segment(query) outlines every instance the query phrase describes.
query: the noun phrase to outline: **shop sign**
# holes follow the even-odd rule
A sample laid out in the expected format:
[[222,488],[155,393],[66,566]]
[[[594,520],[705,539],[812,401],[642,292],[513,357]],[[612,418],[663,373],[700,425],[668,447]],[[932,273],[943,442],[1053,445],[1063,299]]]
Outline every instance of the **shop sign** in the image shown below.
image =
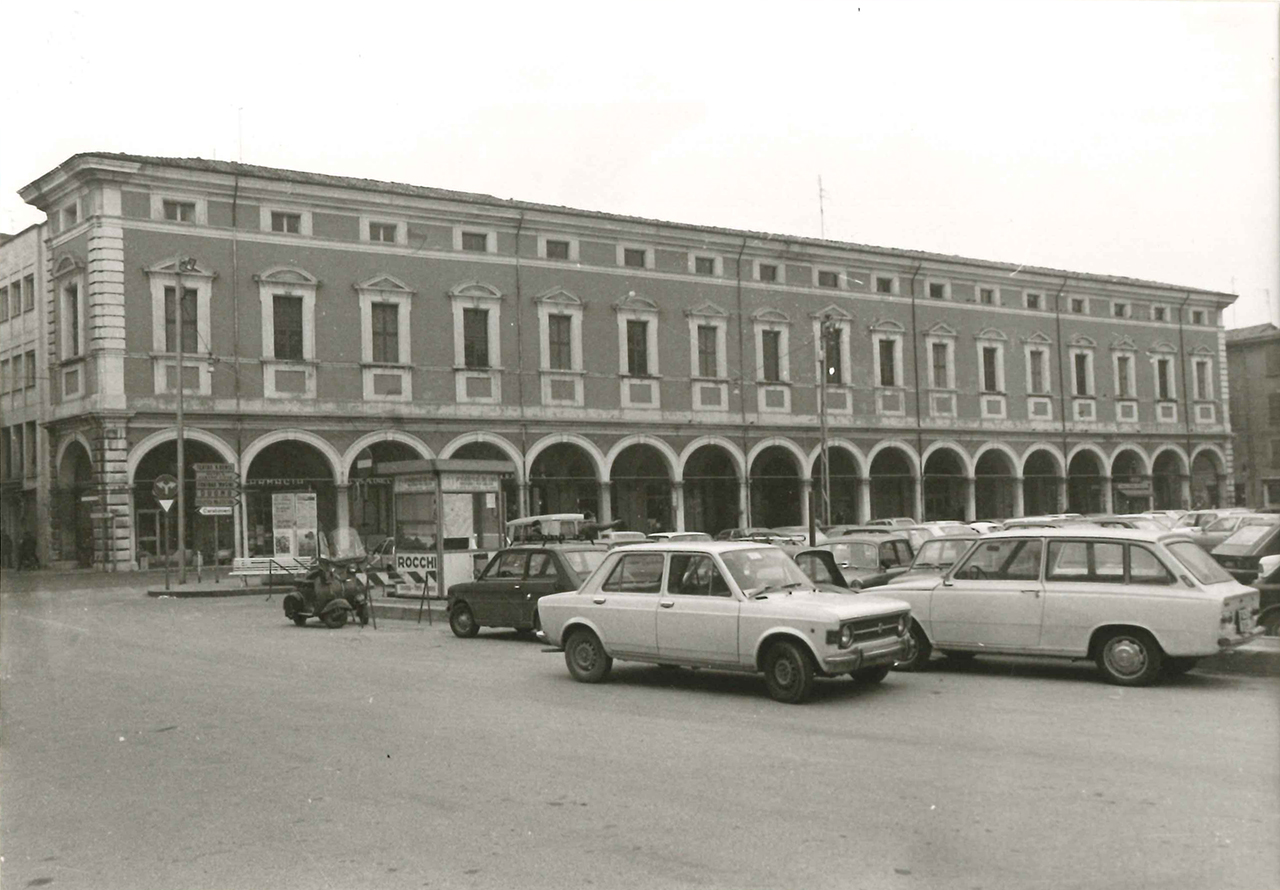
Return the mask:
[[495,493],[501,490],[500,476],[487,473],[445,472],[441,474],[441,486],[443,491],[454,493]]
[[436,489],[436,481],[433,474],[413,474],[409,475],[401,475],[395,477],[393,492],[397,494],[422,493],[434,493]]
[[395,567],[397,572],[414,571],[436,571],[436,554],[421,552],[401,552],[397,551],[395,559]]
[[1129,497],[1149,497],[1153,495],[1153,487],[1150,481],[1144,481],[1142,482],[1123,482],[1114,484],[1117,492]]

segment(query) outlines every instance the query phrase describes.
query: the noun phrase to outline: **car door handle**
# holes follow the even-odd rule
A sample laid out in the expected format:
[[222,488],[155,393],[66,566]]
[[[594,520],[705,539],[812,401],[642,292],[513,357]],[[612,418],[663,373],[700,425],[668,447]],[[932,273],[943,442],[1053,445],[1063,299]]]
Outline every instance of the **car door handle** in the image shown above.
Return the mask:
[[1037,597],[1039,597],[1040,593],[1039,589],[1025,589],[1020,592],[1026,594],[1033,594]]
[[663,608],[671,608],[675,605],[675,601],[660,601],[659,605]]
[[532,598],[531,597],[531,593],[526,593],[526,599]]
[[595,604],[603,604],[607,601],[605,597],[596,597],[591,601]]
[[517,584],[515,585],[513,585],[513,589],[517,590],[521,589],[521,585]]

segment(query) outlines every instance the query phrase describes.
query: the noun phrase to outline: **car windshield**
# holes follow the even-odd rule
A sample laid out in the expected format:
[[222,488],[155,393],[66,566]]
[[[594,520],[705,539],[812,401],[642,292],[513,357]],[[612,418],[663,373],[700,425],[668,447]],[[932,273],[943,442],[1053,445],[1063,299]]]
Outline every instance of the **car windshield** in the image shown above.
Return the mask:
[[572,569],[580,578],[584,578],[595,570],[603,561],[607,553],[599,550],[575,550],[561,552],[564,559]]
[[837,561],[843,565],[864,569],[875,569],[879,567],[877,546],[872,544],[852,543],[837,543],[827,546]]
[[912,568],[944,568],[954,564],[959,557],[966,551],[972,542],[971,540],[948,540],[939,538],[930,540],[924,543],[912,564]]
[[780,549],[762,547],[742,550],[735,550],[722,553],[722,558],[733,579],[748,597],[769,588],[808,587],[812,585],[807,577],[791,559]]
[[1229,531],[1237,527],[1240,522],[1240,517],[1224,517],[1213,522],[1206,527],[1206,532],[1214,532]]
[[1197,544],[1187,541],[1169,543],[1168,549],[1188,571],[1202,583],[1207,585],[1231,581],[1232,577],[1207,553]]
[[1280,515],[1270,514],[1263,514],[1265,515],[1248,516],[1242,519],[1239,528],[1254,526],[1273,526],[1280,522]]
[[1272,530],[1269,525],[1262,525],[1252,524],[1240,528],[1223,542],[1223,546],[1249,546],[1271,533]]

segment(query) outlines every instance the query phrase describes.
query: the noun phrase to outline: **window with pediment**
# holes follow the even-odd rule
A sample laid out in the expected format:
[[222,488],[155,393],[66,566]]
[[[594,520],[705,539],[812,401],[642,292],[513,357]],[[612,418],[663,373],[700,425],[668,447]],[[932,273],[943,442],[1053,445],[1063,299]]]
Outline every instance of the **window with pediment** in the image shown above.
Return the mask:
[[477,281],[471,281],[457,286],[449,292],[453,315],[456,393],[458,402],[467,402],[497,404],[501,402],[501,314],[502,294],[496,287]]

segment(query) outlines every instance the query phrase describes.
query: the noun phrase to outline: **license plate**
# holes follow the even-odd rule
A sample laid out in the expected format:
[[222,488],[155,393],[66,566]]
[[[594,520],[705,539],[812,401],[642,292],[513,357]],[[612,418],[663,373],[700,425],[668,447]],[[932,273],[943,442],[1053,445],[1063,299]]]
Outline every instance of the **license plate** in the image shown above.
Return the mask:
[[1254,619],[1250,609],[1246,607],[1237,611],[1237,625],[1240,633],[1246,633],[1251,631],[1254,626]]

